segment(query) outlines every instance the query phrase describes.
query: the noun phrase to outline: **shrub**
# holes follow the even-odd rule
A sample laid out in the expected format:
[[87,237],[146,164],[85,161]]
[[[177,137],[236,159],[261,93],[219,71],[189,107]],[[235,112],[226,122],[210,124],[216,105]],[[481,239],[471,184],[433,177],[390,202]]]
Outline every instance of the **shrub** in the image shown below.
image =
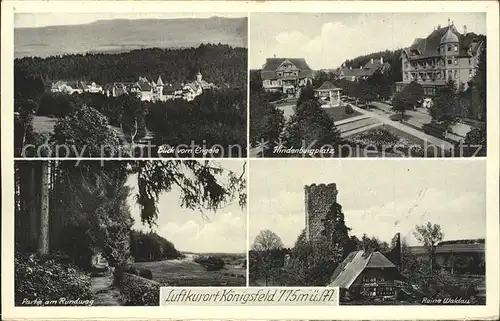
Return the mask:
[[147,279],[152,280],[153,278],[152,271],[148,269],[143,269],[139,271],[139,276],[140,276]]
[[[15,301],[16,305],[22,305],[23,299],[32,300],[37,299],[43,303],[47,301],[59,300],[62,298],[69,300],[87,300],[92,299],[92,294],[90,288],[91,282],[89,276],[82,272],[64,255],[59,255],[41,256],[37,254],[26,254],[24,253],[15,255]],[[51,305],[63,305],[52,302]]]
[[348,104],[345,106],[345,113],[348,114],[353,114],[354,112],[353,108]]
[[195,257],[194,261],[199,264],[205,267],[207,271],[218,271],[222,269],[225,265],[225,263],[221,258],[213,256],[200,256],[196,258]]
[[135,275],[139,275],[139,273],[138,269],[132,266],[128,266],[130,267],[126,268],[125,272],[131,274]]
[[125,305],[130,306],[159,306],[160,284],[150,280],[126,273],[125,272],[120,288],[121,298]]
[[444,133],[447,129],[449,127],[445,124],[442,124],[434,122],[432,122],[428,124],[424,124],[422,127],[423,130],[426,134],[441,138],[444,138]]

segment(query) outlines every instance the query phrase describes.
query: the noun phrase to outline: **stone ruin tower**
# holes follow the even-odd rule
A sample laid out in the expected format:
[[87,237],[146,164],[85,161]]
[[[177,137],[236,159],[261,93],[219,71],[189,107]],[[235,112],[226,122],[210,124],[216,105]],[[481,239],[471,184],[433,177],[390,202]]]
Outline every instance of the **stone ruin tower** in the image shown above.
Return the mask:
[[320,237],[323,226],[323,219],[326,215],[331,205],[337,201],[337,197],[338,191],[335,183],[327,184],[321,184],[318,185],[314,184],[304,186],[305,196],[305,226],[306,240],[312,242],[316,240]]

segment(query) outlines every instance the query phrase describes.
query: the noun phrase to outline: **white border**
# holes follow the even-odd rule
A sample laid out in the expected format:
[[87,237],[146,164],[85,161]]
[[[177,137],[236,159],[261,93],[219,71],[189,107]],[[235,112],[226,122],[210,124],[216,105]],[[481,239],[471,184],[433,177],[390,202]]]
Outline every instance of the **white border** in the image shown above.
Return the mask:
[[[116,319],[122,320],[151,318],[158,319],[301,319],[387,320],[392,319],[497,319],[499,311],[499,190],[498,185],[499,169],[498,164],[499,106],[498,91],[499,85],[498,2],[492,1],[441,2],[437,1],[428,2],[412,1],[370,2],[366,1],[354,2],[289,2],[189,1],[185,2],[171,1],[162,2],[134,1],[121,2],[117,1],[72,2],[54,1],[35,2],[29,1],[3,1],[2,6],[2,69],[2,141],[2,256],[2,303],[4,319],[69,319],[73,318]],[[13,265],[13,187],[13,124],[11,120],[13,108],[13,12],[125,12],[173,12],[256,12],[260,11],[279,12],[416,12],[416,7],[419,12],[487,12],[488,62],[488,119],[487,196],[487,231],[486,244],[487,306],[387,306],[293,307],[210,307],[188,308],[180,306],[171,306],[166,309],[157,307],[63,307],[59,308],[13,307],[14,280]],[[401,159],[401,161],[442,161],[444,167],[447,159]],[[348,161],[385,161],[382,159],[351,159]],[[251,166],[250,161],[247,165],[248,172]],[[251,188],[247,185],[248,194]]]

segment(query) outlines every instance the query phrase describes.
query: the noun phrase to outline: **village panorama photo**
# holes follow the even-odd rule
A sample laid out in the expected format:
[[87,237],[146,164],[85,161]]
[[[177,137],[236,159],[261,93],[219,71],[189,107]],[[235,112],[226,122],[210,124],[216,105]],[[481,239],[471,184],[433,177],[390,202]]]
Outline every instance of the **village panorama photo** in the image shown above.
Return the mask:
[[340,305],[486,305],[485,249],[486,227],[486,162],[482,160],[448,160],[445,167],[443,161],[415,160],[404,161],[390,160],[371,161],[369,166],[360,166],[360,162],[344,160],[338,163],[328,159],[314,161],[314,166],[308,166],[311,160],[251,161],[249,200],[249,282],[250,286],[268,287],[321,286],[340,288]]
[[23,307],[56,306],[158,306],[160,302],[160,287],[243,287],[247,285],[247,266],[246,161],[233,159],[201,162],[193,160],[104,161],[86,160],[79,161],[19,160],[15,161],[15,257],[14,261],[15,305]]
[[19,13],[14,15],[14,83],[15,157],[185,157],[245,157],[247,148],[247,13],[131,13]]
[[250,19],[250,156],[257,157],[461,157],[486,156],[486,13],[441,13],[252,13]]

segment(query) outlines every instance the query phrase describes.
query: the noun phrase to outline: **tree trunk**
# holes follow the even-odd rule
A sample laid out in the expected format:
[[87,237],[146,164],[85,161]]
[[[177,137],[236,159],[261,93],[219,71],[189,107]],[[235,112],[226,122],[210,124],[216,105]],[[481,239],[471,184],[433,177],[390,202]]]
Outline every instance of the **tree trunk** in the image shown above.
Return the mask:
[[40,205],[40,232],[39,237],[38,250],[40,254],[48,254],[49,250],[49,161],[41,161],[41,182]]
[[[30,175],[29,179],[30,183],[29,188],[29,206],[28,204],[29,212],[29,225],[28,229],[29,233],[29,240],[30,246],[33,246],[33,249],[36,248],[38,237],[38,207],[36,203],[37,198],[36,195],[37,180],[36,177],[36,166],[31,166],[29,175]],[[33,165],[36,165],[36,162],[33,162]]]

